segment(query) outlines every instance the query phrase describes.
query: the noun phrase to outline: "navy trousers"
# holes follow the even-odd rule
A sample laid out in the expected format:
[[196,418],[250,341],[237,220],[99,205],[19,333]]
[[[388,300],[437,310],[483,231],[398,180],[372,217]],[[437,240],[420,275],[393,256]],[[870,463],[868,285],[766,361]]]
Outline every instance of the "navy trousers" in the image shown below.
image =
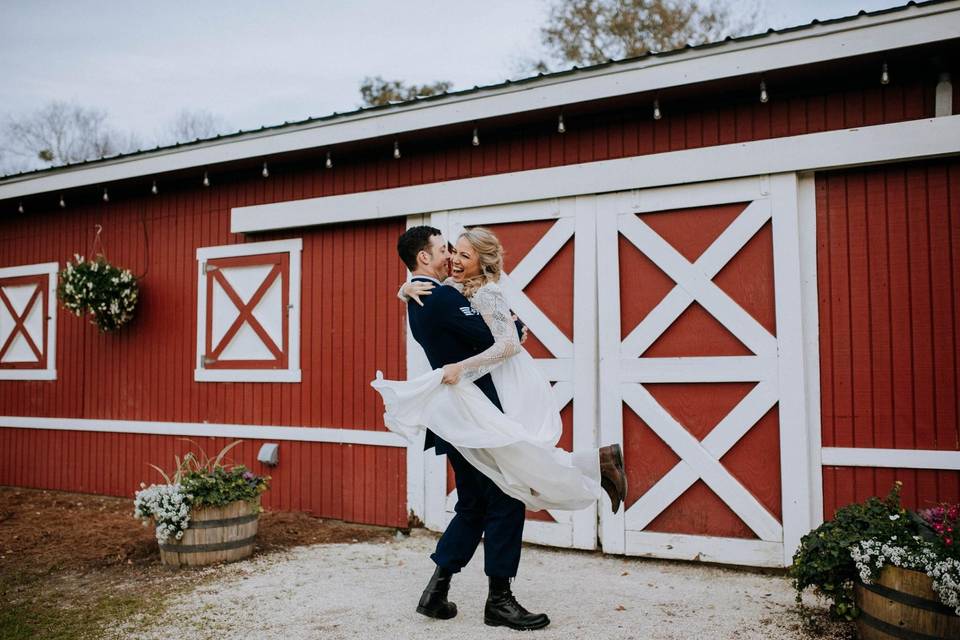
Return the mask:
[[468,564],[483,537],[484,543],[485,575],[492,577],[516,577],[520,559],[522,531],[525,519],[525,507],[522,502],[505,494],[488,478],[468,463],[456,449],[448,446],[448,458],[454,470],[458,499],[455,509],[455,515],[441,537],[431,558],[438,566],[455,573]]

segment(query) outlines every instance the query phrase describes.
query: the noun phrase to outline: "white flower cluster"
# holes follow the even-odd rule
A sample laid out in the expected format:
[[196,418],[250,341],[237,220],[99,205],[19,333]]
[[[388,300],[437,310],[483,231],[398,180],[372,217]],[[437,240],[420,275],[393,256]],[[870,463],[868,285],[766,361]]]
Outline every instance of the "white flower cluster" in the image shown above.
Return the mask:
[[138,298],[138,288],[136,279],[129,270],[116,268],[105,261],[102,256],[95,260],[87,261],[82,255],[74,254],[74,262],[68,261],[60,274],[59,296],[65,308],[80,317],[89,312],[93,315],[92,321],[105,331],[116,329],[131,320]]
[[906,548],[898,543],[895,536],[889,541],[883,543],[877,540],[860,541],[851,546],[850,552],[863,582],[869,585],[884,566],[888,564],[906,569],[911,569],[924,572],[932,579],[932,586],[942,602],[956,611],[960,616],[960,562],[952,558],[940,558],[932,545],[918,536],[914,536],[912,545],[916,550]]
[[183,492],[180,484],[161,484],[144,488],[135,493],[134,510],[134,516],[144,520],[144,526],[148,525],[147,520],[152,517],[156,524],[156,537],[159,543],[164,543],[172,536],[178,540],[182,538],[184,530],[188,528],[190,517],[190,509],[193,496]]

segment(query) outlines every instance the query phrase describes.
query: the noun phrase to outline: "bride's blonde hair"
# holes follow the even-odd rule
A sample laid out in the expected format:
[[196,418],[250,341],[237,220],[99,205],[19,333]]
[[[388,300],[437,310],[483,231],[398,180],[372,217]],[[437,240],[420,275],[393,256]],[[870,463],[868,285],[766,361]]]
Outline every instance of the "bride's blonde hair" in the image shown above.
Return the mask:
[[498,282],[503,270],[503,260],[504,252],[503,247],[496,235],[484,227],[473,227],[461,233],[459,237],[467,240],[477,253],[481,271],[480,275],[476,276],[465,281],[463,293],[465,297],[470,298],[481,287],[489,282]]

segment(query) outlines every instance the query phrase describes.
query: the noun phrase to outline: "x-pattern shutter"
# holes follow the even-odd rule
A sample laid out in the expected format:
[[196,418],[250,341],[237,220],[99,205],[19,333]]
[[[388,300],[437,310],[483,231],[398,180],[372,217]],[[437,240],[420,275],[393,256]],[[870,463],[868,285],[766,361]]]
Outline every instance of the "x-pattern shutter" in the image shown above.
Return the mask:
[[288,366],[289,348],[289,253],[282,253],[214,258],[205,261],[204,272],[206,283],[206,315],[204,367],[210,369],[283,369]]
[[48,298],[49,276],[45,274],[0,278],[0,368],[15,369],[41,369],[46,368],[48,336]]

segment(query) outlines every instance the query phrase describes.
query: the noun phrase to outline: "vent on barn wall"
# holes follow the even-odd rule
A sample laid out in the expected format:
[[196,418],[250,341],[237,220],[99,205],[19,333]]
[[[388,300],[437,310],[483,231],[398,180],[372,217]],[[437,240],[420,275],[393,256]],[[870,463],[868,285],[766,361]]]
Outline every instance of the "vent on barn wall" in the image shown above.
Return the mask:
[[298,296],[299,280],[299,240],[295,249],[265,253],[248,253],[258,244],[273,245],[277,243],[262,243],[202,249],[197,252],[217,250],[222,254],[234,249],[247,255],[208,255],[201,259],[199,302],[201,311],[198,326],[198,367],[195,378],[199,380],[278,381],[299,381],[299,359],[295,357],[299,326]]

